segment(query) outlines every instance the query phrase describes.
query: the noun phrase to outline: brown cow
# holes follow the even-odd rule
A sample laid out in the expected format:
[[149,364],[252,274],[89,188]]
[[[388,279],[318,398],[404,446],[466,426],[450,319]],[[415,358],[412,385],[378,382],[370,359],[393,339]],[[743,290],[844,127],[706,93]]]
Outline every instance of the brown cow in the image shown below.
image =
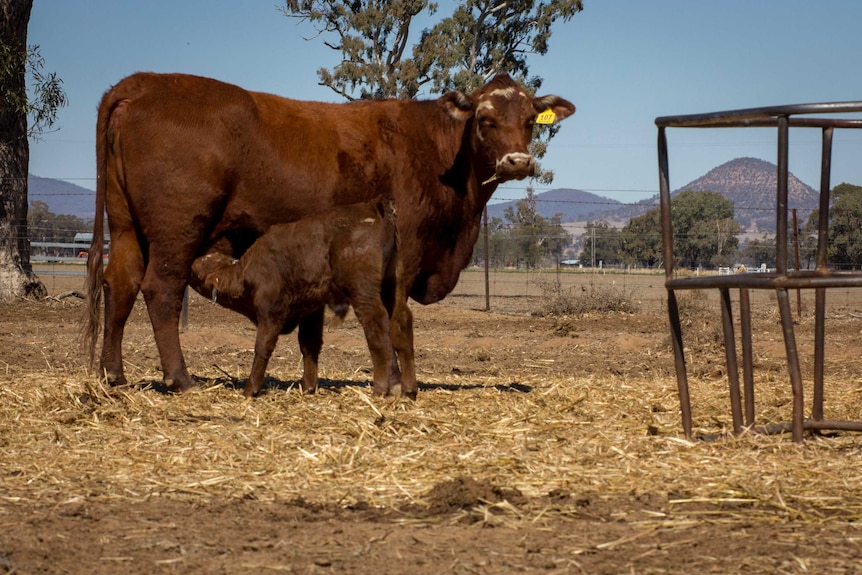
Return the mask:
[[[394,203],[381,197],[374,201],[338,207],[291,223],[273,225],[237,260],[216,251],[194,260],[192,284],[199,292],[226,307],[244,314],[257,325],[254,360],[245,391],[247,398],[257,395],[261,389],[267,365],[280,333],[287,334],[294,330],[302,318],[319,313],[328,304],[342,320],[350,304],[363,328],[372,358],[375,395],[386,395],[389,385],[389,364],[391,348],[389,323],[396,296],[397,256]],[[317,381],[317,353],[323,342],[315,342],[310,349],[302,344],[303,362],[302,390],[308,393],[315,392]],[[403,340],[394,342],[395,350],[401,355],[412,354]]]
[[[560,121],[575,112],[573,104],[557,96],[533,97],[506,75],[499,75],[469,95],[454,91],[429,101],[382,100],[332,104],[292,100],[246,90],[210,79],[186,75],[138,73],[123,80],[103,95],[97,119],[97,180],[94,238],[102,238],[106,208],[111,236],[111,259],[104,271],[101,251],[95,243],[88,257],[89,317],[87,332],[92,360],[99,327],[99,307],[103,288],[105,295],[105,326],[100,366],[110,383],[124,382],[121,346],[125,324],[139,291],[143,292],[167,384],[182,392],[193,385],[180,348],[178,329],[183,291],[189,280],[192,261],[210,251],[238,257],[272,224],[294,221],[334,206],[365,201],[377,195],[393,196],[397,207],[404,301],[397,301],[391,325],[412,339],[412,316],[405,299],[409,296],[423,304],[439,301],[455,287],[461,269],[468,263],[479,231],[481,212],[499,182],[531,176],[536,168],[528,149],[537,114],[550,109]],[[398,357],[403,375],[402,394],[414,398],[417,390],[412,358]],[[299,322],[299,341],[313,341],[324,319],[321,311]],[[396,363],[390,370],[393,386],[398,378]]]

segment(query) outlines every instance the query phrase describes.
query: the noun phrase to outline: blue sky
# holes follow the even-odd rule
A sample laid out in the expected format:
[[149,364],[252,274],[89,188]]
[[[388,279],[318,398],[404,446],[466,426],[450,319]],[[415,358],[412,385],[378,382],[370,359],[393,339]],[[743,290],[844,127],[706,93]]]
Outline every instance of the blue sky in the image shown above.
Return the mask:
[[[862,2],[847,0],[585,0],[585,10],[567,23],[556,25],[547,56],[531,59],[531,72],[545,78],[541,94],[555,93],[575,102],[577,113],[565,121],[542,164],[556,173],[552,188],[579,188],[625,202],[634,202],[658,193],[655,117],[782,104],[862,100],[862,77],[860,73]],[[31,174],[67,180],[91,189],[95,186],[94,132],[97,105],[103,92],[123,77],[137,71],[182,72],[213,77],[251,89],[302,99],[339,101],[334,92],[317,85],[317,68],[336,65],[338,55],[316,40],[307,41],[314,29],[277,11],[278,0],[81,0],[35,0],[29,28],[29,43],[39,45],[48,69],[62,77],[70,105],[61,110],[56,130],[31,143]],[[750,156],[775,162],[775,131],[760,129],[706,130],[675,129],[669,131],[671,188],[679,187],[734,157]],[[819,184],[819,131],[792,131],[790,171],[814,188]],[[862,183],[862,133],[836,133],[832,182]],[[527,184],[517,181],[497,190],[494,201],[521,198]]]

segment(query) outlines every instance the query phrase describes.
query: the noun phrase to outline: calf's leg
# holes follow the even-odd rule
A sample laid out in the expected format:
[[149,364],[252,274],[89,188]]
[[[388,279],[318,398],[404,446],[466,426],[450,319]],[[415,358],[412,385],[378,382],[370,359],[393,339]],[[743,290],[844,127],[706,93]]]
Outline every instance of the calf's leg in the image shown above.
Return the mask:
[[418,386],[416,378],[413,332],[413,320],[412,313],[406,301],[399,298],[394,309],[390,325],[390,333],[391,341],[401,368],[401,395],[415,400],[418,393]]
[[277,343],[279,333],[282,326],[281,322],[274,321],[268,317],[259,317],[255,345],[254,357],[250,375],[245,387],[244,392],[245,397],[252,397],[257,396],[262,388],[267,366],[273,351]]
[[320,309],[301,319],[298,325],[298,340],[303,362],[303,373],[301,383],[301,388],[304,393],[310,394],[316,391],[318,384],[318,361],[323,341],[324,316],[325,308],[321,307]]
[[363,328],[373,364],[373,393],[377,396],[387,395],[389,391],[389,373],[392,344],[390,338],[389,316],[385,307],[379,298],[360,299],[356,298],[351,302],[356,316]]

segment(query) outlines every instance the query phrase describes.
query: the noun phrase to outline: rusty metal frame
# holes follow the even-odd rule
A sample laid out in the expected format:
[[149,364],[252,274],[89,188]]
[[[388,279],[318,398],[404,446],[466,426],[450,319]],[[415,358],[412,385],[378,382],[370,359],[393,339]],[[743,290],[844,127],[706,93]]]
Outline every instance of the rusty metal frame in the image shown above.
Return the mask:
[[[692,413],[676,290],[717,288],[720,293],[722,321],[731,407],[733,433],[738,434],[745,428],[764,433],[791,431],[794,442],[802,442],[804,430],[839,430],[862,431],[862,421],[825,420],[823,415],[825,315],[826,289],[834,287],[862,287],[862,272],[830,270],[827,266],[827,237],[830,203],[830,180],[833,134],[835,129],[862,129],[862,119],[843,119],[832,117],[811,117],[810,114],[845,114],[862,113],[862,101],[853,101],[753,108],[703,114],[658,117],[655,121],[658,131],[658,154],[663,253],[666,286],[668,293],[668,309],[683,428],[686,437],[692,440]],[[735,128],[739,127],[771,127],[777,129],[776,248],[776,270],[772,273],[745,273],[728,276],[675,277],[667,137],[667,128]],[[792,393],[792,422],[755,427],[750,289],[770,289],[776,292],[784,340]],[[818,128],[822,130],[822,147],[816,268],[812,270],[788,270],[788,165],[789,133],[791,128]],[[815,289],[814,378],[811,418],[804,417],[803,388],[788,289]],[[743,393],[740,393],[739,372],[730,293],[730,289],[739,289],[740,333],[743,361]]]

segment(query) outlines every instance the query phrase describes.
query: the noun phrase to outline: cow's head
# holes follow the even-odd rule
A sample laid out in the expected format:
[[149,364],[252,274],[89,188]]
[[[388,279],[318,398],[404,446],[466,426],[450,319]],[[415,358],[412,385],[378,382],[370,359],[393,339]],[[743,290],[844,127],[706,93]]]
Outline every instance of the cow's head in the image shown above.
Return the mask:
[[449,105],[450,114],[462,120],[472,119],[470,135],[474,166],[477,174],[483,181],[501,182],[516,179],[523,179],[535,174],[536,164],[529,149],[538,115],[549,110],[553,113],[552,121],[560,121],[575,113],[575,106],[567,100],[554,95],[534,97],[507,75],[502,73],[468,96],[455,92],[443,96]]

